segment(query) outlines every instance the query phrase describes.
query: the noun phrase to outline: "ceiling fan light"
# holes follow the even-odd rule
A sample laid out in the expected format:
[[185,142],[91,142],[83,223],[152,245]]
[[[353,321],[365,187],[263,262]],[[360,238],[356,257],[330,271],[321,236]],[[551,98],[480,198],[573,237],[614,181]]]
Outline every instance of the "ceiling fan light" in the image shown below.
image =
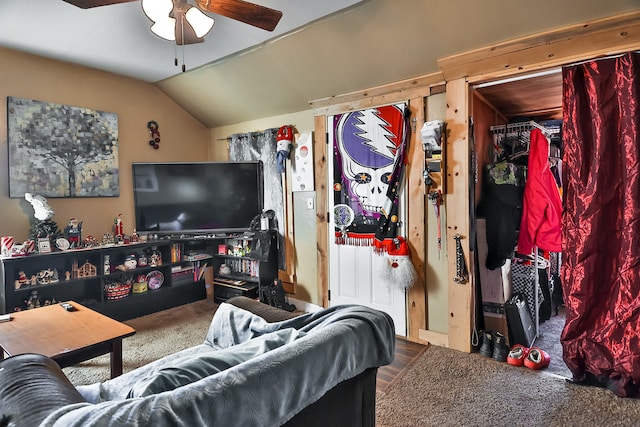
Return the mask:
[[175,40],[175,19],[169,16],[173,9],[173,0],[142,0],[142,7],[145,14],[153,23],[150,29],[156,35],[166,40],[173,41]]
[[212,28],[214,24],[214,19],[206,15],[196,7],[190,7],[185,14],[185,18],[194,30],[197,37],[201,38],[208,34]]
[[150,20],[155,22],[159,22],[164,20],[168,18],[173,8],[173,0],[142,0],[142,7],[144,12]]
[[171,41],[175,41],[175,28],[176,22],[174,18],[168,18],[168,17],[163,20],[155,22],[150,28],[153,33],[158,36],[166,40]]

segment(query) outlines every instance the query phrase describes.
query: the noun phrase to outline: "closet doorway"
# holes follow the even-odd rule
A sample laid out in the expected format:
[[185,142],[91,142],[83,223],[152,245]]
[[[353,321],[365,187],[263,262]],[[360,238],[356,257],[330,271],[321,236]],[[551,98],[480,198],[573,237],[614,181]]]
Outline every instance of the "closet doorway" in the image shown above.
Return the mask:
[[[521,282],[522,274],[521,260],[517,257],[509,257],[502,265],[500,260],[487,263],[487,239],[495,239],[496,229],[488,230],[486,215],[495,215],[496,206],[486,209],[493,202],[489,199],[486,185],[488,170],[498,162],[507,159],[526,177],[527,155],[526,146],[514,146],[512,138],[505,147],[499,145],[506,140],[498,135],[500,127],[526,130],[538,124],[550,130],[551,155],[550,162],[554,162],[561,154],[561,142],[560,133],[551,137],[562,120],[562,77],[561,68],[554,68],[533,73],[500,80],[483,82],[473,85],[470,98],[474,130],[474,146],[473,165],[476,169],[475,204],[476,210],[477,264],[479,272],[478,288],[476,292],[478,319],[476,329],[508,331],[504,311],[504,303],[514,294],[514,280]],[[551,363],[546,372],[571,379],[571,373],[564,363],[560,337],[565,321],[565,311],[559,291],[559,270],[561,263],[561,253],[551,253],[546,255],[546,262],[539,257],[538,272],[539,299],[546,297],[546,301],[539,302],[538,323],[538,333],[534,344],[550,354]],[[507,239],[512,239],[509,227],[502,228],[497,233],[503,233]],[[520,291],[521,283],[515,283],[516,291]],[[522,127],[514,127],[513,123],[523,123]],[[499,156],[499,150],[508,150]],[[487,238],[487,233],[494,235]],[[555,296],[553,290],[554,285],[556,289]]]

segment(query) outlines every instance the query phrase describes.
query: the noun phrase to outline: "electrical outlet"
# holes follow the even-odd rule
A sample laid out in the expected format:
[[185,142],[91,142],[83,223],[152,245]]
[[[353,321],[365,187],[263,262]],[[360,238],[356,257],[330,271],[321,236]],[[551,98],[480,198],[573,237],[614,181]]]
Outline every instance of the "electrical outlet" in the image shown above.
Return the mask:
[[314,198],[310,197],[306,200],[307,209],[311,210],[314,209]]

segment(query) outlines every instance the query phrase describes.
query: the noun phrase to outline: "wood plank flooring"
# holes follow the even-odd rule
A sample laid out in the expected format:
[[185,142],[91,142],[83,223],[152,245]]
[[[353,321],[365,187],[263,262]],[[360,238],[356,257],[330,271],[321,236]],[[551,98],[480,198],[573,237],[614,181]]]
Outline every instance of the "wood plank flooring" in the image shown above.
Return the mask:
[[389,365],[378,368],[376,385],[377,391],[386,393],[394,383],[400,379],[413,364],[426,350],[428,346],[410,341],[396,336],[395,355],[394,361]]

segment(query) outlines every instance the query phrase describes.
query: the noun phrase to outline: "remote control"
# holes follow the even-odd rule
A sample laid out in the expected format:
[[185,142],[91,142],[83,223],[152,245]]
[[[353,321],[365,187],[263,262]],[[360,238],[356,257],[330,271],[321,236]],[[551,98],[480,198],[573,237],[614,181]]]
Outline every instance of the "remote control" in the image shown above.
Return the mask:
[[65,302],[60,304],[66,311],[74,311],[77,309],[72,305],[70,304]]

